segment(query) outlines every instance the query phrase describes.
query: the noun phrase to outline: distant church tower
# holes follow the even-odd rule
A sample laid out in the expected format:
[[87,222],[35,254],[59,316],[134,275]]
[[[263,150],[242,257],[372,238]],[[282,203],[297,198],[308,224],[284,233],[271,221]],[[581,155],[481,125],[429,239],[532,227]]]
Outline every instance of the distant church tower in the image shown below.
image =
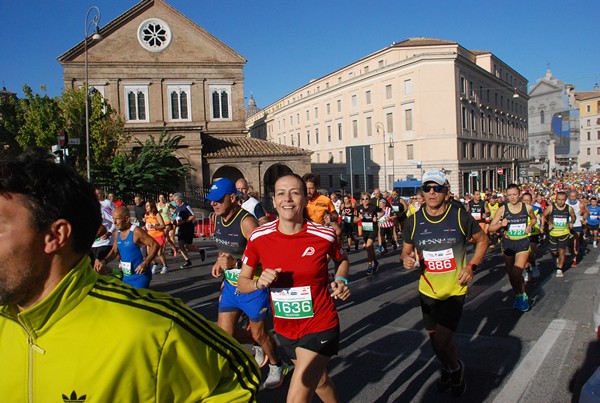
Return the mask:
[[257,107],[255,99],[254,99],[252,93],[248,101],[248,105],[245,109],[245,118],[247,119],[251,116],[259,112],[260,108]]

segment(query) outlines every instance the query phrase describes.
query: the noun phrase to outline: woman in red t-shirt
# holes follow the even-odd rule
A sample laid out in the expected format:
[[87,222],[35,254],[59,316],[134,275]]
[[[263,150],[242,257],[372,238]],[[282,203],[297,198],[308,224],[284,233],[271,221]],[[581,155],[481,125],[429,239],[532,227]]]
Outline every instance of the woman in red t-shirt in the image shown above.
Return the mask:
[[[334,402],[339,400],[333,383],[326,370],[330,358],[338,352],[340,332],[338,315],[334,303],[334,299],[346,300],[350,294],[347,277],[349,269],[349,262],[333,229],[304,219],[304,212],[308,201],[306,187],[300,176],[293,174],[286,174],[275,181],[274,205],[280,218],[255,229],[251,234],[242,260],[243,264],[238,280],[238,290],[243,293],[249,293],[269,286],[274,320],[274,327],[282,347],[293,362],[295,367],[288,392],[288,402],[293,398],[301,401],[310,402],[315,392],[324,401]],[[331,283],[328,272],[328,256],[335,264],[335,280]],[[259,279],[252,278],[259,263],[263,268]]]

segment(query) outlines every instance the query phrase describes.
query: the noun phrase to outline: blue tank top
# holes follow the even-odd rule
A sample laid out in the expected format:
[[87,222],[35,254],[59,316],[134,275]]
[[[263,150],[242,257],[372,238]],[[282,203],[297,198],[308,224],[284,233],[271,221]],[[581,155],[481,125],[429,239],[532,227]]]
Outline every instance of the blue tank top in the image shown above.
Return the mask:
[[596,207],[593,207],[590,205],[587,206],[589,213],[587,220],[588,224],[592,225],[596,225],[600,224],[600,205],[596,205]]
[[117,238],[117,246],[121,258],[120,267],[124,275],[131,275],[136,274],[135,270],[144,260],[140,247],[134,242],[133,234],[135,229],[136,228],[132,226],[129,231],[128,235],[125,239],[121,239],[121,231],[118,231]]

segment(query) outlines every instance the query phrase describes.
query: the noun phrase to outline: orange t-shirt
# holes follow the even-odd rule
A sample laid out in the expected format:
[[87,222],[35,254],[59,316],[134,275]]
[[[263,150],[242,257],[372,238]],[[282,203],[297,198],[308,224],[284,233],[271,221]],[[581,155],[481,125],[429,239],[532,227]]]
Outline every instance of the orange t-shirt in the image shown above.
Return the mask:
[[154,238],[159,237],[164,235],[164,231],[163,229],[157,230],[152,228],[148,228],[148,224],[150,224],[154,226],[159,225],[159,223],[157,215],[151,215],[147,214],[146,216],[145,214],[146,229],[149,235]]
[[324,217],[325,213],[335,212],[335,207],[332,202],[328,197],[323,195],[319,195],[316,199],[310,200],[309,201],[306,209],[309,219],[314,222],[320,224],[324,224]]

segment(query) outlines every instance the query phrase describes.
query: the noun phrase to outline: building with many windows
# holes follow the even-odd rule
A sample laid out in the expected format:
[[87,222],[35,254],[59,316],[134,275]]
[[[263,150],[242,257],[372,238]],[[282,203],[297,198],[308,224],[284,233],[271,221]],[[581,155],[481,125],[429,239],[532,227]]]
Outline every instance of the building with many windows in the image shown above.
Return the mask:
[[248,118],[247,124],[252,136],[265,138],[277,144],[311,149],[313,171],[320,174],[323,188],[340,188],[345,181],[349,184],[345,190],[358,191],[378,187],[391,190],[394,181],[410,178],[420,179],[423,171],[434,168],[445,170],[454,191],[462,193],[503,186],[505,182],[517,179],[528,161],[527,138],[527,79],[490,52],[467,50],[454,41],[426,38],[411,38],[382,49],[323,77],[314,80]]
[[[176,156],[181,163],[188,163],[193,167],[190,180],[184,185],[188,188],[207,188],[216,177],[227,177],[233,179],[245,177],[257,193],[264,195],[281,172],[296,171],[309,164],[311,152],[293,147],[288,147],[250,138],[245,127],[243,66],[247,62],[242,56],[162,0],[143,0],[100,29],[101,41],[88,40],[87,52],[89,77],[88,82],[124,117],[126,130],[143,143],[150,134],[156,138],[164,132],[184,135]],[[58,58],[64,69],[65,88],[78,88],[85,85],[85,43],[83,40]]]
[[596,84],[593,91],[579,92],[575,92],[575,98],[578,102],[580,118],[580,140],[579,157],[578,161],[580,166],[586,166],[591,167],[600,165],[600,87]]

